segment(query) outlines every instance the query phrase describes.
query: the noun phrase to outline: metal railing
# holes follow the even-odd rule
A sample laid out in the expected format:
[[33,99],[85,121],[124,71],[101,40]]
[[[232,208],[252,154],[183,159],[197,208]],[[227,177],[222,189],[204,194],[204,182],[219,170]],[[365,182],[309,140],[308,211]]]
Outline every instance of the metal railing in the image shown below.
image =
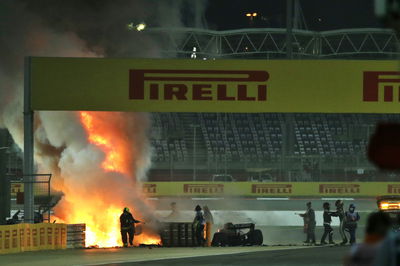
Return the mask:
[[[166,57],[190,57],[193,52],[193,47],[196,47],[196,57],[209,59],[226,58],[262,58],[273,59],[286,58],[286,28],[258,28],[222,31],[216,31],[191,28],[153,28],[144,33],[162,44],[162,54]],[[398,55],[399,40],[394,31],[389,29],[373,28],[362,28],[360,29],[348,29],[316,32],[318,31],[293,30],[293,58],[313,59],[332,58],[377,59],[395,59]]]
[[[35,209],[34,212],[34,217],[35,223],[41,221],[41,220],[45,221],[50,222],[51,209],[54,205],[53,199],[51,195],[51,180],[52,174],[33,174],[29,175],[24,175],[20,177],[11,179],[11,184],[15,183],[18,184],[24,184],[28,183],[23,178],[27,176],[32,177],[32,182],[28,182],[33,184],[34,202]],[[16,192],[16,204],[24,204],[24,192]]]

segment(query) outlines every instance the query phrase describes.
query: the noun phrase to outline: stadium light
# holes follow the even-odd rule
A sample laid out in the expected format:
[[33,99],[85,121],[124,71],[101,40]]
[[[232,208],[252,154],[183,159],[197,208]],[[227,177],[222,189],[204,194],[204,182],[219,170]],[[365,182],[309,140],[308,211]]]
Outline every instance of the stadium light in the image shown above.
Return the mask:
[[134,23],[128,23],[130,24],[126,24],[128,25],[126,26],[129,31],[135,30],[138,31],[142,31],[146,28],[146,24],[144,23],[140,23],[136,25],[132,24]]
[[246,16],[251,18],[251,19],[257,16],[258,15],[255,11],[254,13],[246,13]]
[[249,19],[249,25],[252,26],[255,18],[258,14],[259,13],[254,12],[252,13],[246,13],[246,17],[250,18]]
[[136,26],[136,30],[138,31],[142,31],[146,28],[146,24],[145,23],[141,23],[137,25]]

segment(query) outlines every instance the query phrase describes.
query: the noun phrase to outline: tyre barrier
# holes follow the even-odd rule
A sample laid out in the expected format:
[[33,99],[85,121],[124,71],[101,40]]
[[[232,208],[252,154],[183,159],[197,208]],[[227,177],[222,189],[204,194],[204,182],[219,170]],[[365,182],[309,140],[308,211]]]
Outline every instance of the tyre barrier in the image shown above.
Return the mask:
[[192,223],[162,223],[160,233],[161,240],[164,247],[191,247],[196,246],[195,232]]
[[86,224],[68,224],[67,227],[67,248],[83,248],[85,247],[86,237],[86,232],[85,234],[86,228]]

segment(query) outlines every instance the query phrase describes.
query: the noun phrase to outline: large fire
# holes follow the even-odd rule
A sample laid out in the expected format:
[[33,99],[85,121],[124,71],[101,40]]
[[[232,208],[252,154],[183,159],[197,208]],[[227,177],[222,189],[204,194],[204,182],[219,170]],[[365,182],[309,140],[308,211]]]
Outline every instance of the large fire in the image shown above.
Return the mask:
[[[65,199],[66,203],[63,205],[62,216],[64,221],[68,223],[86,223],[86,246],[94,246],[105,247],[122,246],[120,231],[119,218],[126,203],[119,199],[112,196],[114,194],[107,194],[107,191],[115,189],[114,187],[101,186],[97,186],[97,188],[87,187],[83,184],[81,187],[74,189],[61,188],[65,191]],[[131,147],[132,145],[127,137],[122,135],[121,130],[109,126],[109,121],[119,121],[118,114],[99,112],[89,112],[83,111],[78,113],[80,121],[87,135],[89,142],[102,150],[104,154],[104,158],[101,164],[102,172],[111,174],[118,173],[128,180],[132,179],[133,167],[129,164],[132,162],[131,157],[134,152]],[[156,234],[144,231],[142,234],[135,236],[135,244],[160,244],[160,237]],[[133,213],[135,218],[141,220],[143,217],[136,217],[137,213]],[[122,186],[119,184],[115,184],[115,187]],[[133,180],[130,184],[136,184]],[[109,117],[113,115],[116,117]]]
[[118,172],[123,174],[130,175],[131,173],[129,168],[126,164],[126,159],[129,153],[127,143],[120,139],[116,139],[113,133],[109,131],[109,129],[103,125],[101,121],[92,113],[88,112],[80,112],[81,121],[88,135],[89,142],[97,146],[104,152],[106,157],[102,164],[103,169],[106,171],[111,171]]

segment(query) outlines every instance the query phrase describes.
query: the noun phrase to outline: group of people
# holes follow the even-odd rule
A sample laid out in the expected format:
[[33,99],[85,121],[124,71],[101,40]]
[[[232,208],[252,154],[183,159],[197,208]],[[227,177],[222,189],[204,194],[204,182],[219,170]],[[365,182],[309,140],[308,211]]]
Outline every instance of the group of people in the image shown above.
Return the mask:
[[[195,239],[198,246],[210,246],[211,242],[211,228],[214,222],[212,214],[210,210],[206,204],[203,208],[199,205],[197,205],[194,210],[195,212],[195,216],[193,220],[192,224],[195,234]],[[180,216],[181,216],[177,208],[176,202],[172,202],[170,205],[171,209],[171,213],[165,218],[168,220],[179,220]]]
[[[333,230],[331,225],[332,221],[332,217],[338,217],[340,223],[339,226],[339,232],[342,240],[341,245],[344,245],[349,242],[352,246],[352,244],[356,243],[356,235],[357,223],[360,219],[359,213],[355,211],[355,205],[350,203],[348,210],[344,212],[344,204],[342,200],[337,200],[335,203],[336,208],[335,212],[330,210],[330,203],[328,202],[323,203],[323,222],[324,232],[321,239],[320,244],[324,245],[328,244],[326,241],[327,236],[330,244],[334,244],[333,237]],[[315,233],[316,224],[315,213],[312,207],[311,202],[306,203],[307,209],[305,213],[299,214],[304,220],[304,230],[307,236],[305,243],[312,244],[316,244]],[[346,235],[346,230],[348,232],[350,237],[350,242]]]
[[[208,207],[209,206],[203,206],[203,210],[199,204],[195,208],[195,216],[192,224],[194,229],[196,242],[198,246],[210,246],[211,242],[211,228],[213,223],[214,223],[212,214]],[[133,242],[135,233],[135,223],[141,223],[141,221],[135,219],[131,213],[129,208],[125,207],[122,214],[120,216],[120,229],[122,241],[124,247],[133,246]],[[172,201],[171,206],[171,213],[167,218],[172,218],[179,215],[176,207],[176,203]]]

